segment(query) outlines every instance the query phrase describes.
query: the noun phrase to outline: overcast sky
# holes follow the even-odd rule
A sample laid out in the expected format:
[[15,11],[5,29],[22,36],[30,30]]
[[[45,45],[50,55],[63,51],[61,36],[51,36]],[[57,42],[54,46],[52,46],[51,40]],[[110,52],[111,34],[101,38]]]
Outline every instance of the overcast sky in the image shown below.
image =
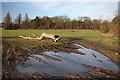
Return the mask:
[[114,18],[117,14],[118,8],[118,1],[120,0],[106,0],[102,1],[94,0],[83,0],[85,1],[81,0],[73,0],[75,1],[71,0],[67,1],[63,0],[60,1],[56,0],[51,1],[47,0],[41,1],[42,0],[37,1],[39,0],[33,0],[35,1],[31,0],[32,1],[25,0],[23,0],[27,2],[23,2],[22,0],[16,0],[17,1],[19,2],[15,2],[15,0],[11,0],[9,0],[9,3],[8,0],[5,0],[3,1],[2,2],[2,20],[0,20],[0,22],[3,20],[7,13],[9,11],[12,18],[12,19],[16,18],[19,13],[21,13],[23,18],[24,18],[25,14],[28,13],[29,18],[32,19],[36,17],[37,16],[44,17],[42,16],[47,16],[51,17],[56,16],[66,15],[72,19],[77,18],[79,16],[88,16],[92,18],[93,19],[99,19],[101,15],[105,19],[109,19],[109,20]]

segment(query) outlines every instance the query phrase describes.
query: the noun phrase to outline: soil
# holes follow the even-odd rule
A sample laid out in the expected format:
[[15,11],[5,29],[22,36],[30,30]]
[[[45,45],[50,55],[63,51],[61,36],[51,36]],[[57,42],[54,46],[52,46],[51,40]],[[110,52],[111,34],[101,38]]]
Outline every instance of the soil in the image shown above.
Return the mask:
[[[97,66],[92,66],[85,64],[82,65],[91,69],[87,73],[93,76],[98,76],[98,78],[95,78],[84,76],[80,74],[79,75],[73,74],[64,74],[61,76],[51,76],[46,74],[45,76],[41,75],[37,73],[33,74],[31,73],[23,74],[17,71],[15,67],[17,65],[24,66],[25,65],[29,65],[23,62],[29,59],[27,58],[30,57],[31,57],[42,63],[47,64],[47,62],[38,57],[37,57],[32,54],[38,54],[54,60],[59,61],[61,60],[58,58],[57,58],[40,53],[43,51],[46,51],[53,50],[57,52],[69,52],[67,53],[71,52],[82,55],[86,55],[85,54],[80,52],[75,49],[77,49],[73,44],[78,42],[76,41],[71,40],[69,42],[69,39],[67,37],[66,40],[70,43],[63,45],[58,45],[42,46],[42,47],[40,46],[36,48],[32,48],[25,50],[27,49],[21,49],[16,45],[14,45],[9,42],[4,42],[3,40],[3,46],[5,46],[5,48],[3,48],[2,61],[2,79],[7,80],[11,79],[12,80],[22,79],[25,80],[34,79],[39,80],[37,79],[45,80],[43,79],[47,80],[45,79],[52,80],[54,79],[59,80],[57,79],[61,80],[72,79],[77,80],[81,80],[85,79],[89,80],[93,79],[94,80],[104,79],[119,80],[120,74],[119,76],[120,72],[116,71],[107,70],[105,69],[95,67]],[[96,45],[90,42],[82,40],[79,40],[83,42],[81,45],[85,46],[86,47],[84,44],[85,43],[88,42],[86,43],[93,46],[89,47],[91,46],[87,46],[87,47],[94,49]],[[106,53],[101,52],[105,55],[111,59],[114,63],[118,64],[118,60],[114,59],[110,54],[110,56]],[[101,48],[101,46],[98,45],[96,46]],[[94,57],[96,56],[93,53]],[[100,59],[99,61],[101,62]],[[17,61],[17,64],[16,63]]]

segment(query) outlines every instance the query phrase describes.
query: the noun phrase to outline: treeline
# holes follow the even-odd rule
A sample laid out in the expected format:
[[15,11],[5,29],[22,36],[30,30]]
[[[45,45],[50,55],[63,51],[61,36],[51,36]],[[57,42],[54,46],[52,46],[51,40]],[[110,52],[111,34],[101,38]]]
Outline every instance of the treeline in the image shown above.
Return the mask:
[[8,30],[23,29],[83,29],[98,30],[105,33],[112,32],[110,33],[118,34],[118,18],[117,16],[110,22],[106,20],[102,21],[104,20],[98,19],[100,20],[96,19],[91,20],[91,18],[89,17],[79,17],[76,19],[71,20],[70,18],[66,16],[62,16],[48,17],[49,16],[40,17],[36,16],[36,18],[31,20],[32,19],[29,19],[27,12],[25,16],[23,21],[22,16],[22,14],[18,14],[18,15],[14,20],[13,22],[11,19],[11,17],[9,12],[8,12],[4,19],[4,22],[2,23],[3,27],[4,28]]

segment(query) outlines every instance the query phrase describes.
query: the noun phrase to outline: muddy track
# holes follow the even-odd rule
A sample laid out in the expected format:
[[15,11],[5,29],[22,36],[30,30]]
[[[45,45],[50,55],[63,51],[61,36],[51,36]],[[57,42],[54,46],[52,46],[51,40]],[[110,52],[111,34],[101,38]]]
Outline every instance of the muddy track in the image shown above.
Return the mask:
[[85,54],[80,52],[76,50],[78,48],[74,48],[76,47],[70,45],[69,48],[67,44],[67,46],[63,45],[65,46],[61,46],[55,45],[57,46],[52,46],[54,51],[55,50],[56,50],[60,52],[70,52],[71,53],[72,52],[78,54],[85,55]]
[[69,39],[68,40],[77,42],[78,40],[84,43],[85,43],[99,47],[109,50],[117,52],[120,54],[119,48],[120,50],[119,46],[118,48],[112,47],[107,46],[102,44],[97,43],[86,40],[85,40],[81,38],[86,36],[82,36],[77,38],[76,37],[70,38],[72,37],[64,37],[65,39]]
[[108,70],[100,68],[97,68],[97,67],[84,64],[81,65],[83,65],[91,69],[91,70],[88,71],[90,72],[86,72],[90,74],[90,75],[97,76],[99,79],[99,77],[106,78],[114,78],[119,79],[120,75],[119,76],[120,72]]
[[[64,74],[60,76],[51,76],[47,74],[44,75],[44,76],[37,73],[34,74],[30,73],[25,74],[21,73],[16,70],[15,66],[20,65],[20,66],[29,65],[25,63],[24,63],[27,59],[28,61],[28,57],[31,57],[35,59],[41,63],[48,64],[48,63],[41,58],[40,58],[36,56],[35,55],[35,54],[43,56],[47,58],[49,58],[56,61],[61,61],[60,59],[46,54],[41,53],[43,50],[48,51],[52,49],[53,50],[55,50],[59,52],[64,52],[64,51],[69,53],[70,52],[76,53],[79,54],[84,55],[84,53],[81,53],[76,50],[77,48],[71,45],[57,46],[59,45],[51,46],[51,48],[48,46],[40,47],[38,47],[42,49],[34,49],[22,50],[24,49],[17,50],[20,49],[16,46],[18,45],[11,45],[10,43],[6,43],[6,44],[3,45],[6,46],[6,47],[3,52],[2,64],[3,64],[2,68],[3,72],[2,78],[7,80],[11,79],[12,80],[21,79],[25,80],[34,79],[39,80],[39,79],[43,80],[50,79],[48,80],[52,79],[51,80],[55,79],[59,80],[57,79],[62,80],[60,79],[64,80],[69,79],[67,80],[71,79],[80,80],[86,79],[90,80],[93,78],[91,77],[84,76],[80,74],[79,75],[73,74]],[[119,75],[120,73],[116,71],[112,71],[100,68],[94,67],[96,66],[91,66],[84,64],[82,65],[91,69],[87,73],[94,77],[98,77],[94,79],[95,80],[100,80],[98,79],[97,78],[108,78],[119,79],[120,76]],[[57,55],[54,56],[56,56],[61,58],[63,58]]]
[[15,62],[17,58],[16,58],[12,55],[16,55],[14,54],[13,54],[11,50],[12,48],[13,47],[8,47],[8,50],[6,50],[6,54],[3,54],[3,59],[2,57],[3,60],[2,61],[3,67],[2,65],[3,72],[2,79],[13,79],[14,80],[14,78],[19,78],[20,77],[24,79],[27,79],[23,76],[26,76],[16,71],[14,67],[15,66]]
[[[119,53],[120,54],[118,50],[109,48],[103,45],[95,44],[97,43],[90,42],[86,40],[80,40],[81,43],[80,43],[76,41],[70,40],[71,42],[79,44],[87,48],[89,48],[97,51],[103,54],[112,60],[113,62],[114,63],[118,65],[120,65],[120,61],[119,63],[120,59],[120,58],[116,56],[111,55],[110,53],[106,51],[102,51],[102,49],[113,51],[115,51]],[[87,43],[87,47],[86,45]]]

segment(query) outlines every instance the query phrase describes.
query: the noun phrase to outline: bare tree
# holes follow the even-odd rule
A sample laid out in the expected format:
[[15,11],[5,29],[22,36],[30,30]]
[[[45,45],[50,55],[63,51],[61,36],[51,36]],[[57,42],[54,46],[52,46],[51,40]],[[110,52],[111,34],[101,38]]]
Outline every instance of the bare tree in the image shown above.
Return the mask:
[[30,28],[28,15],[26,12],[25,20],[23,21],[22,28],[26,29],[29,28]]
[[22,18],[21,12],[18,16],[18,23],[20,26]]
[[12,23],[10,15],[9,11],[5,17],[4,21],[4,25],[3,25],[5,29],[12,29]]

